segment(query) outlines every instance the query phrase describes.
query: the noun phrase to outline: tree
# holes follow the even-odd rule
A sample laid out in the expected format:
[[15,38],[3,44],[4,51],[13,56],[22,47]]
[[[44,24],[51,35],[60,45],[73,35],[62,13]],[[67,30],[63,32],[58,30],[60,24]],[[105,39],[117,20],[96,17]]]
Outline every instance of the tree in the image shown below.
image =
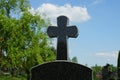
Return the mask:
[[71,61],[77,63],[78,63],[77,57],[73,57]]
[[[46,31],[46,29],[49,24],[43,19],[40,16],[36,15],[32,15],[28,10],[29,6],[30,8],[28,1],[26,0],[0,0],[0,55],[0,66],[3,67],[17,69],[24,69],[28,76],[29,78],[29,73],[30,68],[38,64],[42,64],[40,63],[51,61],[55,59],[55,51],[50,45],[50,40],[47,36]],[[12,16],[16,16],[17,17],[12,17]],[[15,70],[12,70],[13,74],[14,73],[13,71]]]
[[101,79],[101,73],[102,67],[97,65],[96,63],[96,65],[92,67],[93,72],[93,76],[94,80],[99,80],[100,77]]
[[26,11],[29,6],[30,8],[29,2],[28,4],[28,0],[0,0],[0,14],[4,14],[4,16],[6,16],[10,18],[11,17],[11,13],[12,14],[20,13]]
[[76,63],[78,63],[77,57],[70,58],[69,56],[68,61]]
[[[96,63],[96,65],[92,67],[93,73],[93,79],[96,80],[117,80],[117,73],[116,75],[117,68],[111,64],[110,65],[106,64],[105,66],[98,66]],[[103,79],[103,77],[105,78],[107,79]],[[107,73],[107,76],[104,75],[106,75]],[[108,74],[108,73],[109,73],[110,74]]]

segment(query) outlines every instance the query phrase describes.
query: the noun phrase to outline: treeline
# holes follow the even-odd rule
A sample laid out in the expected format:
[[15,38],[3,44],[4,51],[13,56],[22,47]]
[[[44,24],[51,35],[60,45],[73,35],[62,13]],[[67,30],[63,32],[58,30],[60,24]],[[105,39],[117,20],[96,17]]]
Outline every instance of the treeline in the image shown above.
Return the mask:
[[95,66],[91,67],[93,71],[93,79],[96,80],[117,80],[117,67],[112,65],[113,64],[107,64],[104,66],[99,66],[96,64]]

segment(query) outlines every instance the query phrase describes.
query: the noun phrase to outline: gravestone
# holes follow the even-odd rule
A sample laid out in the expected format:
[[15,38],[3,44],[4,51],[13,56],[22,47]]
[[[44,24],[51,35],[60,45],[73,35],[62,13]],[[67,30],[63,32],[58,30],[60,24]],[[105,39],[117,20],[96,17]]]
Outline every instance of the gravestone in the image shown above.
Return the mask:
[[31,70],[31,80],[92,80],[92,71],[91,69],[87,67],[76,63],[70,62],[67,61],[68,56],[67,53],[67,41],[69,37],[76,38],[78,35],[78,31],[76,26],[68,26],[68,18],[64,16],[59,16],[57,19],[57,23],[58,27],[52,26],[48,27],[47,34],[48,32],[49,37],[56,37],[58,38],[57,45],[57,54],[56,61],[42,64],[34,67]]

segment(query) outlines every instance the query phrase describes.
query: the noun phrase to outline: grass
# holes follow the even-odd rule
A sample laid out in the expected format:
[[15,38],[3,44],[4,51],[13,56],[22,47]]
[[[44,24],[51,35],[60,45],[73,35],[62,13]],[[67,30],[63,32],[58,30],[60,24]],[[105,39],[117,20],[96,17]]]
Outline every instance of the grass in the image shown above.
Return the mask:
[[26,77],[18,77],[6,76],[0,76],[0,80],[27,80]]

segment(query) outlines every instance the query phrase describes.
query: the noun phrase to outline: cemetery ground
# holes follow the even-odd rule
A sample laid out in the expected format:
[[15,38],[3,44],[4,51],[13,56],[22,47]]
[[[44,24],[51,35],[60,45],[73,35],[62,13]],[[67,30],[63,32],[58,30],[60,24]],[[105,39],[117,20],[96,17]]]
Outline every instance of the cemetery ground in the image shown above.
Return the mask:
[[[12,80],[27,80],[27,77],[25,73],[20,74],[18,73],[14,73],[10,71],[9,70],[5,71],[0,70],[0,80],[9,80],[7,79]],[[17,70],[17,72],[18,72],[18,71]],[[13,74],[12,75],[12,73],[13,73]]]
[[17,77],[5,76],[0,76],[0,80],[9,80],[7,79],[12,80],[28,80],[24,77]]

